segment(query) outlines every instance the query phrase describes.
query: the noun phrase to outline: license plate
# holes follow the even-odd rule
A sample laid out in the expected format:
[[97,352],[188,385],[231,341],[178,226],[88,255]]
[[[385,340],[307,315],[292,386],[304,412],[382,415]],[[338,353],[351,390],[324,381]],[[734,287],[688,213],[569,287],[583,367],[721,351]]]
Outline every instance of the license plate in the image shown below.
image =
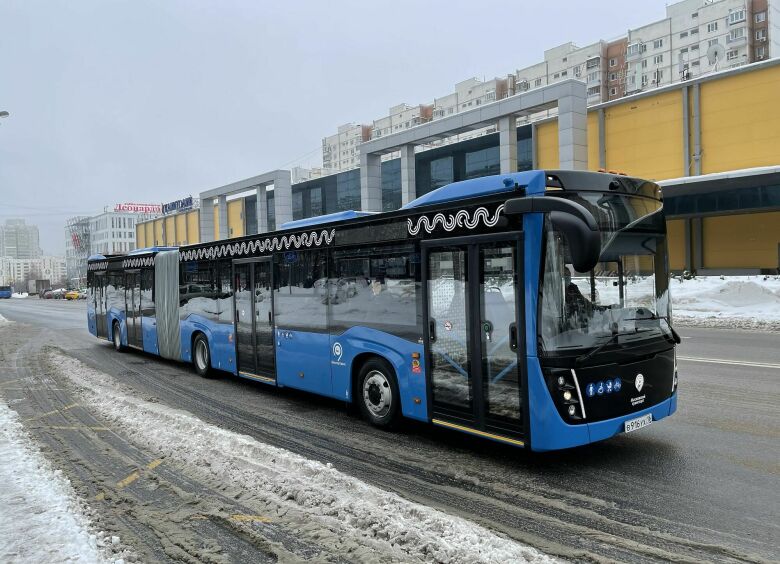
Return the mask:
[[624,431],[627,433],[643,428],[650,425],[653,421],[652,414],[647,414],[647,415],[631,420],[624,422]]

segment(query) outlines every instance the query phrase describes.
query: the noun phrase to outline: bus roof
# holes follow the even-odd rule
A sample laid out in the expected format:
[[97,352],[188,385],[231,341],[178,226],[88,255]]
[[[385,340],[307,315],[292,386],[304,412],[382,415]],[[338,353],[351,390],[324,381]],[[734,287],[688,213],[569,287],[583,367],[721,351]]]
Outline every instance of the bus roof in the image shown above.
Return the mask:
[[163,251],[176,250],[178,249],[178,247],[172,246],[152,246],[138,249],[128,252],[126,256],[131,256],[138,255],[142,254],[155,253]]
[[489,195],[515,191],[517,186],[525,187],[528,194],[544,193],[546,176],[544,171],[538,170],[527,171],[482,177],[451,183],[430,192],[406,204],[402,209],[408,209]]
[[317,216],[285,222],[280,225],[280,229],[294,229],[332,222],[346,220],[373,215],[377,212],[369,212],[350,210]]

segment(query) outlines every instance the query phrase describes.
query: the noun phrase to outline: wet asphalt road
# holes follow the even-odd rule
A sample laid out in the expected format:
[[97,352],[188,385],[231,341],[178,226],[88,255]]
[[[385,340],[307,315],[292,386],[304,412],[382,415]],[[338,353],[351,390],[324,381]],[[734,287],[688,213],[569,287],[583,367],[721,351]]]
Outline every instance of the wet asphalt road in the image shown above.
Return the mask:
[[189,367],[137,353],[118,354],[86,332],[85,304],[30,299],[0,301],[0,315],[32,326],[39,342],[56,344],[83,361],[122,380],[142,393],[216,424],[336,466],[340,470],[414,500],[466,517],[548,552],[573,560],[658,561],[676,559],[687,561],[759,561],[780,559],[780,414],[780,334],[681,327],[679,410],[674,417],[635,433],[590,446],[553,454],[537,455],[412,422],[396,433],[379,432],[346,412],[341,403],[290,390],[279,390],[226,376],[212,380],[198,379]]

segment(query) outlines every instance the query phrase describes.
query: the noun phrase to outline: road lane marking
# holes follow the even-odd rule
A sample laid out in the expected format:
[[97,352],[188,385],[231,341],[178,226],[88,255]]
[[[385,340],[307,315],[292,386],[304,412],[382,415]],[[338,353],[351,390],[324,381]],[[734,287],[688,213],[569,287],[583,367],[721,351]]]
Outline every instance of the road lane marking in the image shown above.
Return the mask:
[[42,418],[63,412],[78,406],[78,403],[72,404],[59,409],[48,412],[29,418],[22,420],[25,422],[33,421]]
[[713,359],[694,357],[677,356],[677,359],[686,361],[710,363],[732,365],[780,369],[780,364],[751,362],[747,361],[740,361],[724,359]]
[[[123,488],[131,484],[137,480],[140,476],[140,471],[136,470],[122,480],[121,480],[116,484],[119,489]],[[157,459],[147,464],[145,468],[148,470],[152,470],[159,466],[163,461],[162,459]]]
[[140,477],[140,473],[138,471],[134,471],[124,479],[116,483],[117,487],[121,489],[129,485],[135,481]]
[[148,464],[146,467],[147,469],[152,470],[159,466],[164,461],[161,459],[156,459]]

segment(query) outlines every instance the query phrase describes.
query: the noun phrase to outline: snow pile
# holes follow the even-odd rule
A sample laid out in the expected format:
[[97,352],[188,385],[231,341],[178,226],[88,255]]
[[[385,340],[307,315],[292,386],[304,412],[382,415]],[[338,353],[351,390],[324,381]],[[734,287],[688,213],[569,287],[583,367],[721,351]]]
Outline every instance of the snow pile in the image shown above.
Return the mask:
[[23,293],[14,293],[12,294],[12,298],[26,298],[30,295],[29,294],[25,292]]
[[185,412],[140,399],[107,375],[62,354],[53,353],[52,364],[74,383],[85,400],[103,416],[121,428],[134,440],[153,450],[159,455],[187,464],[209,479],[240,486],[258,498],[279,508],[281,513],[299,513],[304,520],[336,532],[340,538],[366,546],[403,561],[478,562],[554,562],[551,558],[533,549],[496,534],[474,523],[407,500],[337,471],[333,467],[260,442],[248,436],[228,431],[206,423]]
[[69,482],[59,470],[54,470],[27,436],[15,412],[0,402],[0,562],[58,562],[76,560],[83,562],[103,562],[104,558],[99,549],[97,537],[88,532],[89,522],[82,512]]
[[681,281],[677,279],[670,280],[670,289],[673,302],[674,319],[685,324],[727,326],[735,327],[780,329],[780,277],[742,276],[724,277],[710,276]]
[[0,326],[8,325],[9,324],[13,322],[9,320],[0,314]]

